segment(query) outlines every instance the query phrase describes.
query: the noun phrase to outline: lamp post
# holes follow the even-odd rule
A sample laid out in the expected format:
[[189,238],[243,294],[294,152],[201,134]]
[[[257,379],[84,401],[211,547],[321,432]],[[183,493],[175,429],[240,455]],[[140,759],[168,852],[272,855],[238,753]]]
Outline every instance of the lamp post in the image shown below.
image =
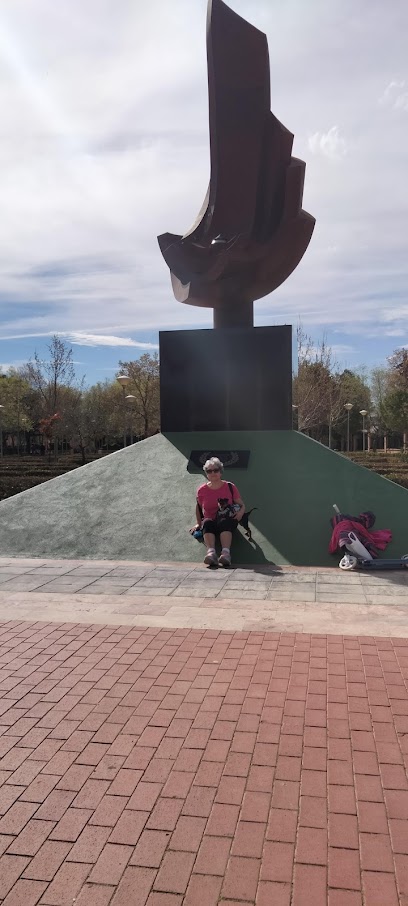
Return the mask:
[[344,407],[347,411],[347,451],[349,454],[350,448],[350,412],[353,407],[353,404],[349,403],[345,403]]
[[2,405],[0,405],[0,457],[3,457],[3,430],[2,417],[3,411],[5,407]]
[[126,396],[126,388],[130,381],[130,378],[126,375],[117,375],[117,382],[121,385],[123,393],[123,446],[126,447],[126,400],[125,402]]
[[362,449],[364,453],[365,451],[365,436],[366,432],[365,425],[365,417],[367,416],[368,412],[367,410],[363,409],[359,411],[362,418]]
[[[130,434],[131,446],[133,443],[133,416],[132,405],[129,406],[131,418],[130,416]],[[131,394],[127,394],[125,398],[125,401],[131,404],[133,404],[133,402],[136,398],[136,396]]]

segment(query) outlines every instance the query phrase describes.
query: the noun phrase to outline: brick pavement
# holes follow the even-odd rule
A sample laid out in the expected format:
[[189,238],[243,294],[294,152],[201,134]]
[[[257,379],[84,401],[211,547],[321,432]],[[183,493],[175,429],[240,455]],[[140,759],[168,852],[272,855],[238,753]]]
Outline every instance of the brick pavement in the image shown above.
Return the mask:
[[348,906],[408,906],[408,640],[348,636],[151,628],[13,621],[0,626],[0,901],[6,906],[129,906]]

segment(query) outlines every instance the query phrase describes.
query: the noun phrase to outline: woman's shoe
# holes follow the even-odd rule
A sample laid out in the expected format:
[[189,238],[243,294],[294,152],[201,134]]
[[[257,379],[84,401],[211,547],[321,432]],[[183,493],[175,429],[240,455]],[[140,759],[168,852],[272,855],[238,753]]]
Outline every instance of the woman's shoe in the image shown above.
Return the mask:
[[226,552],[223,551],[220,556],[218,560],[218,564],[223,567],[226,568],[230,568],[231,566],[231,555],[225,551]]
[[218,562],[217,557],[215,552],[209,552],[211,553],[207,553],[206,557],[204,559],[204,564],[210,567],[211,568],[217,568],[218,566]]

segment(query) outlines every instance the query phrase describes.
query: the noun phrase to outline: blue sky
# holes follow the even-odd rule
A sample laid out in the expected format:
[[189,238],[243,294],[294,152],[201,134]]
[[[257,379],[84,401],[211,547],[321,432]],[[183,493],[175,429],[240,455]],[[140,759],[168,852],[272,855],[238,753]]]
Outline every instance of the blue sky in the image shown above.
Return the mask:
[[[205,193],[209,172],[205,32],[206,0],[149,0],[149,4],[111,0],[2,0],[0,12],[0,168],[2,175],[0,234],[0,362],[3,368],[22,365],[36,351],[44,357],[51,334],[58,333],[72,345],[78,374],[90,383],[114,376],[119,358],[128,360],[157,347],[159,330],[211,326],[211,312],[179,304],[173,298],[168,273],[155,239],[162,232],[184,233],[195,219]],[[294,154],[307,161],[304,206],[318,221],[311,244],[295,273],[274,293],[255,304],[255,324],[301,323],[316,341],[325,333],[341,366],[380,365],[396,347],[408,344],[408,64],[407,60],[408,6],[405,0],[359,0],[230,0],[230,7],[267,33],[270,52],[273,113],[295,134]]]

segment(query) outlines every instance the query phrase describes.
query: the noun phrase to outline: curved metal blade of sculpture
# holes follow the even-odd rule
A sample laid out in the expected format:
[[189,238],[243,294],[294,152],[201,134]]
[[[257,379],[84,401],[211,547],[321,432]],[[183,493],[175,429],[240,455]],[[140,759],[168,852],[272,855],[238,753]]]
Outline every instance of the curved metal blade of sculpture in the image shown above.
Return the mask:
[[170,270],[174,295],[178,301],[194,305],[214,308],[214,327],[253,326],[253,301],[270,293],[284,282],[294,270],[305,253],[314,229],[315,219],[302,209],[305,162],[291,156],[293,136],[270,111],[270,75],[267,36],[237,15],[221,0],[208,0],[207,45],[211,171],[209,187],[202,208],[192,228],[182,236],[166,233],[158,237],[160,248]]

